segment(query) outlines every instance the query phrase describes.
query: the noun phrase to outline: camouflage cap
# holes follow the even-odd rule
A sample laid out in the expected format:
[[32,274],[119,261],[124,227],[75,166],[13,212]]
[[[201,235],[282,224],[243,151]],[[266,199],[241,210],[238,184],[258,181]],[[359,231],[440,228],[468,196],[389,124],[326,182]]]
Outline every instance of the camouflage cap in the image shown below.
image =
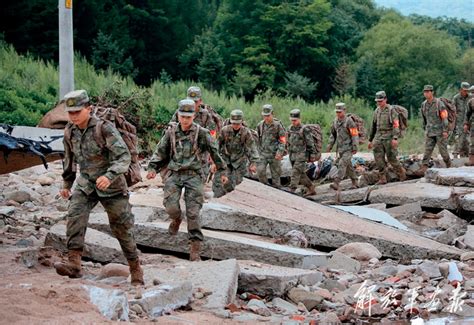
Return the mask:
[[193,116],[195,112],[195,104],[193,100],[189,99],[184,99],[180,101],[178,105],[178,114],[182,116]]
[[267,116],[272,114],[273,110],[273,106],[270,104],[265,104],[264,106],[263,104],[262,111],[262,115]]
[[461,82],[460,88],[465,90],[469,90],[470,88],[470,84],[467,82]]
[[474,85],[470,87],[469,90],[471,93],[474,93]]
[[433,91],[434,89],[435,88],[431,85],[425,85],[423,89],[423,91]]
[[89,103],[89,98],[87,92],[84,90],[76,90],[68,93],[64,96],[65,106],[65,111],[68,112],[80,111],[81,110]]
[[195,86],[192,86],[188,88],[187,93],[187,97],[195,101],[197,101],[202,98],[201,90],[199,87]]
[[335,107],[336,105],[336,107],[335,111],[337,112],[341,112],[346,110],[345,103],[339,102],[341,103],[336,103]]
[[243,120],[243,111],[238,109],[234,110],[233,110],[230,115],[230,122],[233,124],[241,124]]
[[375,97],[375,101],[381,101],[385,99],[386,99],[387,96],[386,95],[385,91],[377,91]]
[[299,109],[294,109],[290,111],[290,120],[297,120],[301,118],[301,113]]

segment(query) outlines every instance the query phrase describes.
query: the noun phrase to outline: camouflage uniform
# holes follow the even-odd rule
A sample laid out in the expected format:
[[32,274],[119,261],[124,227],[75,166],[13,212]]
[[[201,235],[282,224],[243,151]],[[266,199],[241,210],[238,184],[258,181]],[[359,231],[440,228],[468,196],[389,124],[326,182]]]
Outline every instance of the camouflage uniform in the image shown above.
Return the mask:
[[[72,125],[70,146],[69,141],[64,141],[65,152],[63,177],[64,181],[63,189],[71,189],[76,177],[76,162],[80,167],[80,174],[77,180],[75,189],[72,194],[68,210],[67,221],[67,246],[69,250],[82,251],[90,212],[99,201],[107,212],[112,232],[119,242],[127,260],[136,260],[138,256],[133,233],[134,217],[132,213],[124,173],[128,170],[131,160],[130,153],[120,134],[112,123],[104,122],[102,131],[106,144],[106,149],[101,149],[94,138],[94,132],[98,119],[92,116],[85,130],[80,130],[77,126]],[[95,186],[96,179],[101,176],[105,176],[112,182],[106,190],[100,190]]]
[[346,116],[341,120],[335,119],[332,125],[330,133],[330,138],[328,146],[328,151],[331,151],[335,143],[337,146],[337,152],[338,156],[336,163],[338,170],[338,175],[337,177],[339,181],[343,179],[347,176],[353,181],[357,181],[357,177],[352,164],[352,152],[357,151],[358,137],[357,127],[352,118]]
[[448,132],[448,114],[445,106],[443,102],[437,98],[433,98],[432,102],[424,101],[421,106],[421,110],[423,121],[423,128],[425,131],[425,150],[422,163],[424,166],[428,166],[429,161],[436,144],[438,144],[439,151],[447,167],[451,166],[450,158],[447,147],[448,139],[443,137],[443,132]]
[[[186,212],[188,231],[188,236],[191,241],[203,241],[203,236],[199,220],[199,214],[204,201],[203,181],[201,177],[202,159],[200,159],[200,154],[208,152],[213,160],[219,172],[227,168],[218,152],[217,144],[208,130],[194,123],[188,131],[184,132],[179,124],[169,128],[160,141],[149,163],[147,170],[156,172],[167,165],[171,173],[164,186],[164,199],[163,201],[166,211],[172,220],[181,220],[181,209],[179,201],[181,196],[182,189],[185,189],[184,199],[186,206]],[[175,144],[171,143],[172,137],[171,132],[174,132]]]
[[[386,173],[387,163],[385,160],[385,156],[387,157],[388,163],[390,163],[397,174],[403,179],[405,178],[405,171],[397,158],[398,154],[398,150],[392,147],[391,140],[397,140],[400,135],[398,112],[388,104],[383,108],[377,107],[374,113],[371,130],[369,138],[369,142],[373,142],[373,147],[374,159],[381,178],[386,180]],[[376,93],[376,101],[387,99],[384,91],[380,91]]]
[[[280,178],[282,173],[281,166],[281,161],[274,158],[278,154],[283,156],[285,152],[286,138],[285,136],[286,132],[283,126],[279,120],[275,119],[269,124],[265,123],[265,121],[261,121],[257,126],[258,142],[258,147],[260,156],[260,160],[257,167],[257,172],[259,181],[265,184],[268,184],[267,173],[267,165],[270,166],[272,181],[272,185],[279,188],[281,184]],[[263,111],[262,115],[268,115],[272,114],[273,108],[269,105],[264,105]]]
[[[306,186],[312,193],[314,190],[314,186],[306,173],[306,163],[309,161],[315,161],[317,152],[314,140],[309,129],[305,128],[301,122],[298,126],[290,125],[288,132],[288,148],[289,158],[292,166],[292,170],[290,186],[291,189],[296,189],[299,184]],[[295,120],[300,120],[300,111],[296,109],[290,112],[290,119]]]
[[[255,165],[259,162],[259,157],[255,142],[252,135],[251,130],[244,126],[241,126],[239,130],[235,131],[231,125],[226,125],[221,131],[218,138],[219,150],[222,157],[227,166],[226,170],[221,172],[217,172],[213,181],[213,190],[215,197],[220,197],[234,190],[236,186],[242,182],[243,178],[247,172],[248,162]],[[220,175],[224,172],[229,180],[225,185],[222,184]]]
[[[458,155],[458,154],[462,157],[466,157],[469,153],[469,146],[468,135],[463,131],[465,116],[467,111],[468,103],[470,99],[469,93],[464,97],[459,93],[453,97],[453,101],[456,108],[456,123],[454,132],[455,148],[453,154]],[[468,90],[470,85],[466,83],[462,83],[462,89]]]
[[472,126],[474,121],[473,122],[474,110],[474,97],[469,100],[465,117],[464,124],[468,124],[468,129],[470,129],[470,151],[469,153],[471,161],[474,157],[474,127]]

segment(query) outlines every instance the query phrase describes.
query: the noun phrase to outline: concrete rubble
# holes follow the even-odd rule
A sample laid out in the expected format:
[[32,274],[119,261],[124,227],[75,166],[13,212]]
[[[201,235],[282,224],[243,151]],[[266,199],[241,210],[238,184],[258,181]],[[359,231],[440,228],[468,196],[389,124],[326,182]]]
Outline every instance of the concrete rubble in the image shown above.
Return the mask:
[[[177,236],[170,236],[167,231],[169,221],[162,205],[162,188],[137,187],[131,196],[136,225],[135,237],[143,252],[141,258],[145,276],[145,286],[137,289],[130,286],[128,267],[117,240],[111,236],[106,214],[100,206],[94,209],[89,221],[83,265],[85,276],[81,280],[58,278],[63,281],[79,281],[90,302],[107,321],[150,321],[187,312],[210,311],[224,321],[260,322],[290,324],[318,322],[336,324],[374,321],[387,322],[414,318],[409,308],[410,296],[415,289],[418,295],[413,304],[421,318],[433,318],[443,312],[464,321],[474,321],[474,226],[457,210],[472,211],[465,208],[474,205],[474,190],[456,179],[442,170],[425,179],[344,191],[354,193],[348,202],[370,203],[366,211],[386,213],[405,226],[408,231],[355,216],[350,213],[314,202],[326,196],[328,202],[334,198],[334,191],[323,190],[309,200],[246,179],[232,194],[218,199],[211,199],[204,206],[201,216],[204,227],[203,258],[208,260],[197,262],[184,261],[189,250],[185,221]],[[0,190],[0,232],[3,245],[9,244],[17,253],[16,262],[23,268],[36,271],[50,267],[57,258],[54,251],[66,252],[64,215],[68,205],[56,197],[61,166],[51,164],[52,170],[47,173],[36,167],[26,171],[0,176],[0,181],[8,186]],[[450,310],[457,282],[453,280],[453,268],[461,274],[462,309]],[[361,299],[360,291],[370,287],[372,300]],[[436,291],[439,304],[429,311],[429,304]],[[387,307],[382,307],[385,298],[391,290],[395,291]]]

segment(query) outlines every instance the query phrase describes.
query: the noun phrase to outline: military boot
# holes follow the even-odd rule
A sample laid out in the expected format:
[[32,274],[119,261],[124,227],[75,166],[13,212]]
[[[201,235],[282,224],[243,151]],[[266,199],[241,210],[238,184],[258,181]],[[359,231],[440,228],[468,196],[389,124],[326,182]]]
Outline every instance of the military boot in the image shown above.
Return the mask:
[[404,169],[402,166],[398,173],[399,181],[403,182],[404,181],[407,179],[405,167]]
[[192,240],[190,244],[190,261],[201,261],[200,254],[201,246],[201,242],[196,240]]
[[340,189],[340,180],[339,178],[335,178],[333,182],[330,186],[330,188],[336,191],[339,191]]
[[129,267],[131,276],[131,284],[135,286],[142,285],[144,285],[144,281],[143,276],[144,276],[142,268],[141,268],[139,259],[134,260],[128,260]]
[[351,183],[352,183],[351,189],[355,189],[359,188],[358,181],[357,179],[351,179]]
[[379,172],[379,179],[377,183],[375,184],[379,185],[383,185],[387,184],[387,180],[385,172]]
[[180,225],[182,221],[182,219],[180,218],[173,218],[169,225],[168,232],[169,234],[174,236],[175,235],[178,233]]
[[424,176],[426,171],[427,171],[428,167],[427,165],[422,165],[419,169],[414,172],[414,176],[415,175],[419,177],[423,177]]
[[70,278],[82,278],[81,264],[82,250],[68,250],[68,262],[59,262],[53,263],[57,273],[62,276],[67,276]]
[[469,157],[469,161],[465,163],[465,166],[474,166],[474,154],[470,154]]
[[308,187],[308,191],[304,194],[304,197],[313,196],[311,195],[316,195],[316,192],[314,184],[312,184]]

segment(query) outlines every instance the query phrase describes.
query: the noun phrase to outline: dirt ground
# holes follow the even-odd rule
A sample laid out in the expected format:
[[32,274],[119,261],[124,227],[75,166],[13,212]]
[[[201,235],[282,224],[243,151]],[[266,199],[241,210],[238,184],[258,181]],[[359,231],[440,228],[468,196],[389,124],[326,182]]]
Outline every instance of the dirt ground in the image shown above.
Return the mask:
[[[16,247],[15,243],[22,237],[12,234],[2,233],[0,239],[0,324],[102,324],[117,323],[108,320],[101,315],[96,307],[90,303],[86,292],[81,286],[89,284],[97,285],[97,283],[86,278],[91,278],[99,272],[99,268],[85,267],[85,276],[81,279],[71,279],[57,275],[52,266],[48,267],[40,264],[28,269],[21,260],[21,253],[32,249]],[[220,318],[208,312],[191,310],[192,311],[176,311],[169,315],[158,318],[155,322],[139,319],[133,322],[142,324],[153,323],[176,325],[187,324],[230,324],[235,322]],[[175,258],[166,256],[143,254],[144,263],[170,263]],[[48,258],[51,263],[59,259],[59,256],[48,251],[52,257]],[[128,290],[133,293],[135,288],[129,286]]]

